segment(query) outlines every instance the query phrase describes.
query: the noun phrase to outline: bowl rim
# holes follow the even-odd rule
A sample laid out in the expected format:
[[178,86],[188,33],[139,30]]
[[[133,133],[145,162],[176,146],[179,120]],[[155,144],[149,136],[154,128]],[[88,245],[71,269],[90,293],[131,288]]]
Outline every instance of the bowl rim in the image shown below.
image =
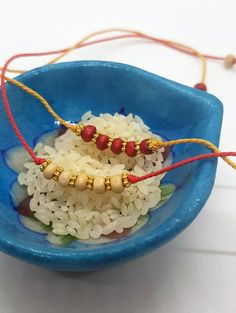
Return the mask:
[[[0,236],[0,249],[9,254],[36,264],[44,263],[44,266],[54,268],[60,268],[64,270],[83,269],[103,267],[130,260],[142,255],[160,246],[178,234],[190,224],[200,211],[208,198],[214,183],[217,161],[216,159],[211,162],[206,162],[200,169],[199,175],[204,183],[199,184],[195,184],[185,202],[181,207],[175,219],[169,219],[163,224],[149,232],[146,237],[136,237],[118,241],[113,245],[108,247],[105,245],[97,248],[86,250],[73,250],[68,247],[61,249],[57,247],[51,247],[39,248],[38,245],[23,243],[16,238],[13,240],[5,233]],[[216,97],[205,92],[191,88],[149,72],[134,66],[122,63],[105,61],[73,61],[39,67],[18,76],[18,80],[27,79],[46,71],[61,69],[77,68],[90,66],[116,68],[147,76],[166,85],[166,87],[178,87],[179,91],[186,90],[191,95],[206,99],[209,105],[206,108],[215,112],[212,118],[215,121],[216,129],[212,129],[208,134],[214,143],[218,145],[223,111],[222,103]],[[193,203],[193,194],[195,200]]]

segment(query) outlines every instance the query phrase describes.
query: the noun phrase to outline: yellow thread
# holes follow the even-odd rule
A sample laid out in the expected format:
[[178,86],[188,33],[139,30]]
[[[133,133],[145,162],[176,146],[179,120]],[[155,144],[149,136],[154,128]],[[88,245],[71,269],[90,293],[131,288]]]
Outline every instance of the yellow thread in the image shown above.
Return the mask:
[[18,81],[14,79],[7,77],[5,77],[6,80],[11,83],[15,85],[30,94],[34,97],[38,99],[46,108],[51,115],[63,125],[67,128],[68,128],[75,132],[77,126],[71,124],[60,117],[52,108],[49,104],[46,99],[45,99],[38,93],[29,87]]
[[[69,54],[71,52],[78,48],[85,42],[93,37],[104,34],[114,32],[120,32],[134,34],[139,34],[143,36],[147,36],[147,40],[149,36],[141,32],[133,30],[117,28],[113,28],[115,29],[107,29],[91,33],[83,38],[78,42],[74,45],[66,49],[66,51],[60,54],[47,63],[48,64],[52,64],[58,61],[62,58]],[[206,59],[202,53],[191,47],[171,40],[164,40],[165,42],[170,44],[176,47],[181,47],[186,49],[190,51],[188,52],[193,52],[200,60],[202,64],[202,74],[201,83],[205,83],[206,73]],[[24,70],[8,69],[7,72],[14,73],[24,73]],[[0,70],[2,70],[1,66]]]
[[198,51],[195,49],[191,47],[174,41],[169,41],[168,39],[168,42],[177,47],[182,47],[188,49],[188,50],[193,52],[200,60],[202,64],[202,68],[201,83],[204,83],[206,78],[207,66],[206,59],[203,54],[202,54]]
[[[76,130],[76,126],[71,125],[59,116],[52,108],[46,100],[39,94],[37,92],[16,80],[6,77],[6,80],[22,89],[36,98],[45,106],[49,113],[63,125],[68,128],[75,132]],[[125,32],[144,35],[145,37],[145,34],[136,31],[125,29],[109,29],[105,30],[99,31],[84,37],[84,38],[61,54],[57,57],[51,60],[48,64],[52,64],[59,60],[70,52],[76,49],[83,43],[92,37],[106,33],[113,32]],[[156,141],[159,147],[163,147],[172,146],[177,144],[192,143],[196,143],[206,145],[210,149],[215,152],[220,152],[220,150],[212,143],[206,140],[202,139],[194,138],[188,139],[182,139],[167,141],[168,142]],[[206,59],[201,53],[194,49],[186,45],[184,45],[174,41],[164,40],[167,42],[177,47],[182,47],[191,51],[197,56],[198,56],[202,63],[202,78],[201,82],[204,82],[206,75]],[[224,157],[223,159],[231,166],[236,170],[236,164],[228,158]],[[22,71],[16,70],[9,70],[12,72],[20,72]]]
[[[93,37],[107,33],[116,32],[121,32],[135,34],[139,34],[145,37],[147,35],[141,32],[135,30],[125,29],[115,28],[113,29],[107,29],[95,32],[92,33],[86,36],[81,40],[74,45],[69,48],[64,52],[47,63],[48,64],[52,64],[58,61],[62,58],[64,57],[74,50],[78,48],[85,42]],[[203,54],[200,53],[200,52],[193,48],[184,44],[178,43],[177,41],[167,40],[163,40],[166,42],[172,45],[177,47],[181,47],[193,52],[200,60],[202,64],[202,72],[201,83],[204,83],[206,78],[206,71],[207,67],[206,63],[206,59]]]
[[[77,126],[72,125],[67,122],[60,117],[51,107],[47,101],[38,93],[30,88],[26,86],[22,83],[18,81],[8,77],[5,77],[7,81],[19,87],[36,98],[45,106],[49,113],[63,125],[68,128],[70,129],[74,132],[76,132],[77,128]],[[187,138],[185,139],[179,139],[175,140],[167,141],[164,142],[156,139],[151,139],[150,142],[151,147],[155,150],[155,149],[159,149],[161,147],[166,147],[175,145],[179,144],[192,143],[202,144],[206,146],[210,149],[215,152],[220,152],[220,151],[214,144],[209,141],[203,139],[197,138]],[[235,163],[227,157],[223,157],[224,161],[233,168],[236,169],[236,163]],[[124,151],[126,142],[125,142],[123,148],[122,146],[122,151]]]
[[[12,73],[23,74],[21,73],[27,72],[23,70],[13,69],[7,69],[7,72]],[[4,68],[0,67],[0,71],[2,71],[2,69]]]
[[115,28],[111,28],[113,29],[107,29],[95,32],[92,33],[84,37],[78,42],[72,46],[67,49],[66,50],[66,51],[62,53],[58,56],[54,58],[46,64],[51,64],[55,63],[68,54],[74,50],[78,48],[85,42],[93,37],[104,34],[112,32],[120,32],[137,34],[141,34],[141,33],[136,31],[125,29]]
[[[161,147],[168,147],[179,144],[191,143],[195,143],[204,145],[214,152],[218,153],[221,152],[213,143],[207,140],[198,138],[188,138],[184,139],[180,139],[167,141],[164,142],[160,140],[154,139],[151,140],[151,145],[154,149],[158,149]],[[223,157],[224,161],[234,169],[236,169],[236,163],[227,157]]]

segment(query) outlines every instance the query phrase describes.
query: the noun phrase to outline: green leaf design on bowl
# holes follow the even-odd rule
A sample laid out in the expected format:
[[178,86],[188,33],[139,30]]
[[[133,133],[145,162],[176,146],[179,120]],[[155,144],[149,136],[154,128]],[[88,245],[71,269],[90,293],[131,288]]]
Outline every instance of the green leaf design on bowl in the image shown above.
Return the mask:
[[172,183],[165,183],[160,185],[161,193],[161,199],[159,203],[152,209],[152,211],[157,209],[159,208],[167,202],[172,196],[176,190],[176,185]]
[[68,245],[74,241],[77,240],[75,237],[69,234],[68,235],[60,236],[61,243],[64,245]]

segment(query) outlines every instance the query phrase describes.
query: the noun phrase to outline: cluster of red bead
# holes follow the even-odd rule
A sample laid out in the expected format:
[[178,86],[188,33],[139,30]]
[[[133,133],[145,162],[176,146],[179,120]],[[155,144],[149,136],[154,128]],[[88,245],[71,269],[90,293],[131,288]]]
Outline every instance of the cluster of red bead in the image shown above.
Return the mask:
[[125,141],[120,138],[111,138],[108,136],[97,131],[96,127],[92,125],[78,125],[76,130],[76,134],[80,136],[86,142],[94,142],[99,150],[104,150],[108,148],[116,155],[121,154],[119,153],[124,152],[130,157],[135,157],[136,155],[141,153],[147,155],[153,153],[153,151],[149,145],[150,137],[149,139],[145,139],[141,141]]

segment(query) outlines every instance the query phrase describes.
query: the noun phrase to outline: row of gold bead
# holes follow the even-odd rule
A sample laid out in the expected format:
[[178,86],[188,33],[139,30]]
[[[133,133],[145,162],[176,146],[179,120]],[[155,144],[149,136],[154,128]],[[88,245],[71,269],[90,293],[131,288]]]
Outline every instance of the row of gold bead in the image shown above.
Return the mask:
[[96,177],[82,173],[76,175],[72,175],[61,167],[59,167],[55,164],[50,161],[52,160],[47,160],[40,166],[40,170],[44,173],[43,174],[46,179],[52,179],[58,182],[60,186],[64,187],[68,186],[73,187],[81,191],[87,190],[93,190],[97,193],[101,194],[107,191],[111,190],[117,193],[121,193],[124,189],[126,187],[130,186],[130,183],[128,179],[128,173],[119,174],[112,176],[100,177]]

